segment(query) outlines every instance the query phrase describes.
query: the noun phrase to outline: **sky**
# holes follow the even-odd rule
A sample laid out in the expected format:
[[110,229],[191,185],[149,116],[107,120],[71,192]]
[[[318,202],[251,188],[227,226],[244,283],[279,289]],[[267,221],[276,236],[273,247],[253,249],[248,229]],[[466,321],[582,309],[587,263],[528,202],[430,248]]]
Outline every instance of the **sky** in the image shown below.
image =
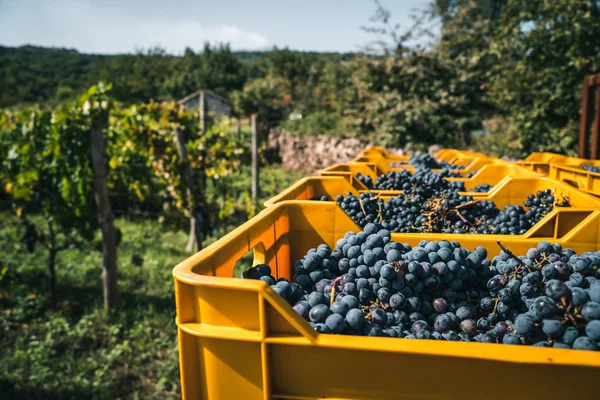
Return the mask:
[[[266,50],[274,46],[307,51],[356,51],[373,39],[373,35],[360,30],[361,25],[367,25],[376,8],[372,0],[85,0],[0,0],[0,45],[9,46],[31,45],[73,48],[81,52],[106,54],[125,53],[160,45],[172,54],[182,54],[186,46],[199,51],[205,42],[216,43],[230,43],[232,50]],[[410,17],[414,10],[425,7],[430,0],[381,0],[382,4],[391,11],[392,22],[407,28],[413,23]]]

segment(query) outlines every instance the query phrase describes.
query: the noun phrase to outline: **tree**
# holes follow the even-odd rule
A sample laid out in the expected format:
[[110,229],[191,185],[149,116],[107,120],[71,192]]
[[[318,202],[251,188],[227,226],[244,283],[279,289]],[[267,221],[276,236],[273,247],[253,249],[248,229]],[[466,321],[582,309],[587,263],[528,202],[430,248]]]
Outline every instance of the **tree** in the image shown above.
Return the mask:
[[263,132],[267,132],[272,125],[281,121],[284,117],[286,108],[290,100],[290,86],[289,81],[279,77],[270,76],[260,79],[256,79],[247,83],[242,90],[233,94],[235,108],[239,114],[246,116],[257,114],[259,117],[259,131]]
[[[77,101],[57,108],[52,111],[43,111],[36,108],[24,110],[18,113],[4,113],[0,120],[1,149],[0,180],[4,184],[15,212],[22,219],[25,232],[23,239],[28,250],[32,251],[37,243],[43,244],[48,250],[47,264],[49,272],[49,298],[52,306],[56,307],[56,260],[58,253],[71,247],[81,247],[92,240],[97,229],[101,226],[106,243],[107,225],[112,219],[111,213],[99,215],[99,219],[95,218],[98,209],[94,197],[94,180],[99,181],[92,167],[92,150],[93,132],[106,124],[111,102],[106,93],[110,88],[100,84],[90,88],[88,92]],[[116,247],[119,238],[112,225],[112,249],[104,248],[105,266],[107,257],[112,260],[110,279],[105,279],[105,304],[107,309],[115,306],[117,288],[116,283]],[[30,219],[29,214],[39,214],[42,218]]]
[[496,103],[515,120],[521,144],[521,156],[534,151],[553,151],[561,153],[575,154],[580,106],[581,85],[585,75],[600,72],[600,6],[597,1],[589,0],[574,1],[568,0],[544,1],[540,0],[526,1],[508,0],[501,14],[499,22],[494,32],[490,51],[501,60],[492,70],[492,95]]
[[[23,218],[26,229],[25,240],[30,241],[30,246],[34,246],[36,241],[44,244],[48,251],[47,265],[49,272],[49,298],[52,306],[56,306],[56,257],[59,252],[75,245],[81,245],[83,241],[91,241],[97,227],[92,188],[93,175],[89,155],[89,138],[90,120],[82,113],[81,104],[60,107],[53,112],[30,109],[18,114],[8,114],[2,122],[2,131],[3,141],[10,144],[9,151],[1,156],[2,160],[0,179],[8,187],[15,212]],[[42,222],[36,223],[34,228],[27,216],[31,213],[40,213]]]
[[[478,76],[465,68],[469,63],[456,61],[459,45],[454,46],[426,48],[411,46],[407,43],[421,33],[416,24],[403,31],[391,22],[391,14],[376,0],[376,14],[370,19],[375,25],[365,29],[379,37],[368,49],[373,55],[356,57],[348,63],[351,70],[351,80],[355,99],[349,102],[344,114],[350,127],[361,134],[375,133],[378,143],[403,146],[412,143],[422,146],[435,143],[451,146],[464,146],[469,144],[471,131],[480,128],[486,107],[484,87],[478,81]],[[427,18],[427,14],[416,19],[421,21]]]
[[197,128],[198,114],[187,111],[176,102],[162,103],[151,102],[112,111],[109,129],[109,162],[112,172],[110,181],[111,187],[119,187],[143,203],[150,198],[160,196],[162,217],[184,217],[190,220],[190,248],[199,251],[202,247],[202,236],[207,232],[209,223],[206,211],[208,207],[206,195],[207,179],[219,179],[236,170],[240,162],[239,155],[243,150],[229,121],[220,121],[208,127],[204,135],[199,134]]
[[217,47],[211,47],[207,42],[201,53],[196,54],[190,49],[186,50],[183,57],[176,59],[173,69],[164,82],[163,97],[179,99],[200,89],[212,90],[221,95],[227,97],[231,91],[241,89],[245,81],[245,73],[241,64],[233,53],[228,45],[221,45]]

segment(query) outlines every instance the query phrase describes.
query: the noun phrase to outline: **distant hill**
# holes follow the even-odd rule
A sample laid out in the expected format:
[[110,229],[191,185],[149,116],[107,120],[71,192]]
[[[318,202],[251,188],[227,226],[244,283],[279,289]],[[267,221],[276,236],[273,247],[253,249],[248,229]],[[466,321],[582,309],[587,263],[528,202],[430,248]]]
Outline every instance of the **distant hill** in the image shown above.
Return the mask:
[[233,90],[241,89],[247,79],[267,74],[274,64],[295,64],[299,56],[306,66],[321,58],[341,57],[335,54],[300,52],[277,49],[265,52],[248,51],[232,52],[227,46],[211,47],[206,45],[201,53],[186,51],[183,56],[173,56],[156,49],[143,54],[126,54],[104,55],[81,53],[73,49],[30,46],[14,47],[0,47],[0,107],[17,107],[36,103],[52,105],[75,98],[91,85],[100,80],[114,83],[113,95],[119,100],[125,102],[146,101],[150,99],[178,99],[200,88],[212,90],[226,97]]

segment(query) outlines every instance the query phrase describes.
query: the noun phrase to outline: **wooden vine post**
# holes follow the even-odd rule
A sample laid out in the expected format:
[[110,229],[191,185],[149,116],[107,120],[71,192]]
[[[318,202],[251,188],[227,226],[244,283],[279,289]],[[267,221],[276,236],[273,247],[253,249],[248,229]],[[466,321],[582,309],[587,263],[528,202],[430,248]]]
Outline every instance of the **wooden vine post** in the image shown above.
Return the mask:
[[199,105],[200,127],[200,131],[203,136],[206,132],[206,99],[205,92],[201,91],[199,95]]
[[[580,126],[579,141],[578,145],[580,158],[587,158],[596,159],[600,158],[600,74],[586,76],[583,82],[582,101],[581,107]],[[591,134],[591,144],[590,141],[590,132]]]
[[202,248],[202,233],[200,220],[198,220],[196,200],[192,190],[194,177],[192,168],[191,168],[186,147],[185,149],[186,141],[184,135],[180,128],[176,128],[175,133],[175,141],[178,153],[184,164],[184,179],[186,186],[186,196],[187,196],[190,218],[190,228],[189,239],[186,248],[186,252],[199,252]]
[[105,311],[109,311],[117,307],[118,299],[117,270],[117,246],[116,229],[114,224],[114,220],[108,195],[108,190],[106,180],[106,165],[104,140],[102,124],[96,123],[91,129],[90,133],[91,137],[92,166],[94,174],[94,196],[97,209],[97,216],[102,235],[103,251],[103,289],[104,305]]
[[258,137],[257,118],[257,114],[252,114],[251,118],[252,140],[251,148],[252,158],[252,181],[251,188],[252,200],[255,204],[259,195],[259,170],[258,147]]

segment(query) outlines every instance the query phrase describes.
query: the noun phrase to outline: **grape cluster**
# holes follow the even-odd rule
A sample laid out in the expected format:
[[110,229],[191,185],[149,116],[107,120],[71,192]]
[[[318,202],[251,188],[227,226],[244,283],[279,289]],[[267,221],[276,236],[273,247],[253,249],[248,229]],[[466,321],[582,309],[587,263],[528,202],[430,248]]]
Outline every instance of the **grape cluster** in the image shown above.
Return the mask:
[[428,169],[448,169],[461,170],[465,168],[464,166],[459,166],[454,164],[448,163],[444,161],[438,160],[426,153],[422,153],[418,154],[414,154],[410,156],[408,162],[404,162],[400,161],[395,165],[399,166],[408,164],[413,165],[417,168]]
[[483,193],[490,191],[493,187],[492,185],[486,184],[479,184],[481,185],[477,185],[473,190],[470,191],[474,192],[478,192]]
[[534,195],[529,195],[527,200],[523,204],[527,209],[520,205],[506,205],[503,210],[499,210],[493,201],[483,200],[475,200],[470,196],[459,195],[455,186],[464,182],[449,182],[440,179],[430,185],[414,186],[386,202],[371,192],[362,193],[357,197],[349,193],[345,196],[337,195],[336,202],[361,228],[370,223],[375,223],[392,232],[451,233],[504,234],[519,235],[523,234],[543,218],[555,205],[565,207],[569,205],[565,199],[557,201],[550,190],[539,191]]
[[292,306],[317,332],[354,335],[544,346],[585,350],[597,350],[600,339],[600,252],[577,255],[573,250],[543,241],[522,256],[516,257],[506,248],[490,261],[485,248],[477,247],[471,252],[454,242],[447,241],[431,242],[423,241],[416,247],[391,241],[390,232],[369,223],[361,233],[348,232],[338,242],[333,250],[324,244],[309,250],[305,256],[295,264],[292,280],[273,278],[269,265],[261,264],[243,272],[242,278],[263,280]]
[[321,196],[315,196],[310,199],[312,201],[332,201],[332,200],[329,196],[325,195]]
[[355,175],[356,178],[365,185],[368,189],[373,190],[374,183],[370,175],[363,175],[359,172],[358,171]]
[[397,172],[392,171],[378,177],[375,182],[372,186],[372,189],[381,190],[403,190],[411,185],[410,180],[411,182],[412,174],[407,170],[402,170]]
[[583,165],[582,164],[581,169],[583,169],[590,172],[599,173],[600,171],[600,167],[599,167],[592,165]]
[[466,174],[465,177],[466,178],[471,178],[479,171],[473,171],[471,172]]
[[379,176],[374,183],[370,176],[362,175],[360,172],[356,173],[357,179],[363,183],[369,190],[408,190],[415,186],[442,186],[456,189],[456,191],[465,191],[464,182],[460,181],[451,182],[447,185],[441,183],[443,178],[456,177],[456,174],[445,168],[439,172],[434,172],[429,169],[418,168],[413,175],[407,170],[395,171],[391,171],[384,175]]

